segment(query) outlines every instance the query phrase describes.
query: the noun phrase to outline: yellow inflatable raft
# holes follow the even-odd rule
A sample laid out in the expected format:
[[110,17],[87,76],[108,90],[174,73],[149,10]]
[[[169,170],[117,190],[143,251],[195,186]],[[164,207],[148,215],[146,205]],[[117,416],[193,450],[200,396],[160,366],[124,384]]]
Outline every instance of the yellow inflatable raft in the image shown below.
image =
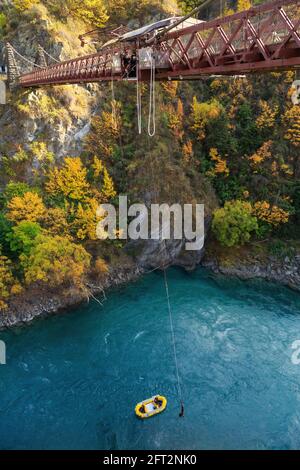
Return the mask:
[[164,396],[157,395],[144,401],[137,404],[135,408],[135,412],[138,417],[142,419],[145,419],[153,416],[162,412],[166,409],[167,404],[167,400]]

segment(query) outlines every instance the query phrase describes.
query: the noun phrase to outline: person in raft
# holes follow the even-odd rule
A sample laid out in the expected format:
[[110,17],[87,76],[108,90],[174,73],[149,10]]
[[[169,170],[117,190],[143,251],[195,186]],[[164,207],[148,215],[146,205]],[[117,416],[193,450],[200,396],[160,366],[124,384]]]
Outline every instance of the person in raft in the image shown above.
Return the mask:
[[155,396],[154,403],[160,408],[162,405],[162,401],[158,399],[160,398],[156,397]]
[[139,410],[142,414],[145,414],[145,407],[146,406],[142,405]]

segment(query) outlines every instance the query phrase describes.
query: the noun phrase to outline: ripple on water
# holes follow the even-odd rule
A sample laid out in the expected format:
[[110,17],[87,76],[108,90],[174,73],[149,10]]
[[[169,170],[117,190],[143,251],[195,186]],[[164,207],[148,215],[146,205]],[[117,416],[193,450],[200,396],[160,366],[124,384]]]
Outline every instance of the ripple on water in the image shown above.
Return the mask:
[[[202,269],[190,274],[174,269],[169,271],[169,285],[185,404],[185,420],[179,420],[175,372],[167,307],[162,273],[154,273],[127,287],[110,293],[102,309],[95,301],[78,309],[72,313],[37,322],[32,326],[1,334],[7,343],[8,363],[1,370],[0,390],[2,398],[0,404],[0,447],[5,449],[58,448],[83,449],[173,449],[220,449],[224,448],[277,449],[300,448],[300,387],[300,367],[291,363],[292,342],[300,338],[300,296],[286,289],[261,282],[247,283],[209,274]],[[151,420],[140,421],[133,415],[136,402],[160,392],[168,397],[167,411]]]

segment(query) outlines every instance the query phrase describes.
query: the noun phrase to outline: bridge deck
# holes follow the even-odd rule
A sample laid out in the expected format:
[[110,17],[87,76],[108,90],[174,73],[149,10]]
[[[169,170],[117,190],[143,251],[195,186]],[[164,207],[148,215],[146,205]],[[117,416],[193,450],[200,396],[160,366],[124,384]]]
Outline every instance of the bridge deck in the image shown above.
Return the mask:
[[[265,4],[240,13],[202,23],[177,31],[170,32],[151,45],[151,47],[137,49],[138,56],[143,57],[149,53],[154,52],[156,63],[156,80],[179,79],[192,79],[206,75],[232,75],[244,73],[300,68],[300,0],[277,0],[271,3]],[[19,80],[19,86],[26,87],[55,84],[79,83],[112,80],[125,80],[125,72],[120,59],[125,47],[131,47],[134,51],[134,46],[121,43],[113,48],[109,48],[99,53],[62,62],[21,76]],[[140,65],[140,79],[147,81],[150,75],[149,64]]]

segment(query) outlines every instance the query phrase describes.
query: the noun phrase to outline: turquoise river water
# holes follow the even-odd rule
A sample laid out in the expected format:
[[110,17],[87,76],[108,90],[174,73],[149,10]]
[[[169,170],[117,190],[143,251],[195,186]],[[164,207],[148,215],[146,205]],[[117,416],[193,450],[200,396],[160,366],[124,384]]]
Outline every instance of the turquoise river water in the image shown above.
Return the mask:
[[[29,326],[0,334],[7,347],[7,365],[0,365],[0,449],[286,449],[300,449],[300,365],[292,363],[292,343],[300,338],[300,295],[287,289],[263,282],[243,282],[212,275],[201,268],[190,275],[174,268],[168,271],[169,285],[178,349],[178,356],[185,402],[185,418],[178,418],[179,407],[176,391],[176,380],[166,299],[162,273],[153,273],[126,287],[110,292],[103,307],[94,301],[71,312],[40,320]],[[167,411],[144,422],[134,416],[135,403],[157,393],[165,395],[168,399]]]

